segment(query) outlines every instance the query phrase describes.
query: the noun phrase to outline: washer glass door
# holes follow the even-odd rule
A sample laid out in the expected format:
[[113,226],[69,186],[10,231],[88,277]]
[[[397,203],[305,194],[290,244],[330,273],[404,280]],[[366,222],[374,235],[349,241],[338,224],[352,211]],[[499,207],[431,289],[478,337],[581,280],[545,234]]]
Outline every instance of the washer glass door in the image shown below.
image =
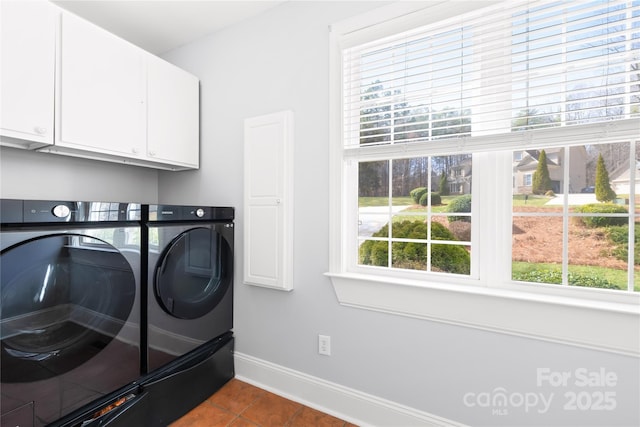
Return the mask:
[[29,382],[55,377],[80,366],[98,354],[117,336],[129,317],[134,305],[136,286],[135,276],[127,259],[114,247],[103,241],[85,235],[55,234],[27,240],[7,248],[0,253],[1,299],[1,383]]
[[155,276],[155,294],[158,301],[163,310],[172,316],[182,319],[195,319],[201,317],[210,312],[220,303],[227,291],[232,280],[232,257],[230,245],[221,234],[212,228],[199,227],[184,232],[177,236],[168,246],[163,253],[156,269]]

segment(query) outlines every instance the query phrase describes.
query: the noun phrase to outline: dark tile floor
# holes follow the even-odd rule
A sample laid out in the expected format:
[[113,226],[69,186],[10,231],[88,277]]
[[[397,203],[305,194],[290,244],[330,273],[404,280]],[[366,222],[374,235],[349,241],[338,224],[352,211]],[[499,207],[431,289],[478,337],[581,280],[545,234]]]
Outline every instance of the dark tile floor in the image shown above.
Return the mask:
[[298,403],[289,400],[239,380],[232,378],[226,385],[200,405],[178,420],[172,423],[170,427],[212,427],[219,426],[244,427],[357,427],[351,424]]

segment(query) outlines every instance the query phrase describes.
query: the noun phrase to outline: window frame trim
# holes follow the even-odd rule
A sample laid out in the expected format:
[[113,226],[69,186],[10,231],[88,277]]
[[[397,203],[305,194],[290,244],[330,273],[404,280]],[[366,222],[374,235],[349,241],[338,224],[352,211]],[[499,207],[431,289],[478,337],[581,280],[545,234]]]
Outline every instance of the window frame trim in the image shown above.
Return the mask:
[[487,331],[536,339],[636,357],[640,357],[640,327],[638,305],[595,301],[561,296],[554,296],[500,288],[470,287],[432,282],[427,285],[413,281],[346,273],[325,273],[330,279],[339,302],[344,306],[466,327]]
[[[428,3],[399,2],[382,7],[331,26],[329,34],[329,57],[330,75],[329,84],[330,178],[329,223],[329,272],[325,273],[332,283],[338,301],[341,305],[506,334],[542,340],[638,357],[640,353],[640,293],[630,292],[620,295],[595,289],[561,288],[555,286],[518,284],[516,288],[505,275],[502,267],[495,268],[506,250],[511,251],[509,225],[491,224],[502,234],[494,239],[480,239],[477,250],[494,254],[481,262],[480,280],[477,286],[462,285],[460,280],[438,280],[420,281],[412,279],[349,272],[345,254],[350,245],[344,238],[348,221],[348,190],[345,186],[345,162],[350,156],[342,141],[342,84],[341,53],[346,43],[362,42],[376,25],[376,38],[406,29],[419,19],[428,8],[428,17],[434,21],[474,9],[500,3],[496,1],[456,3],[457,8],[451,8],[448,0]],[[474,189],[475,199],[481,198],[488,189],[501,185],[511,190],[512,177],[500,180],[496,173],[479,188]],[[485,209],[479,213],[480,227],[484,227],[486,221],[499,221]],[[504,198],[497,198],[491,209],[508,209]],[[513,154],[509,151],[509,155],[497,156],[496,162],[513,162]],[[594,295],[608,295],[607,301],[596,301]],[[523,143],[531,144],[530,137],[523,135]],[[481,173],[474,164],[474,174]]]

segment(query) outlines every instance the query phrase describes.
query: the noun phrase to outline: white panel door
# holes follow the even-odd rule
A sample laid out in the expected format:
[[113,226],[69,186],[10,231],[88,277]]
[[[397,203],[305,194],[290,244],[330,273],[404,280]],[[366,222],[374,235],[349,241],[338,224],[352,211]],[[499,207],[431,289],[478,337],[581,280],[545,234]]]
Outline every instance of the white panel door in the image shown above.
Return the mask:
[[147,55],[147,62],[147,156],[154,160],[198,168],[199,164],[199,82],[196,77],[155,56]]
[[145,51],[72,14],[62,13],[60,64],[58,68],[59,74],[56,145],[105,153],[122,154],[131,157],[145,156],[146,146],[146,92],[144,58]]
[[246,119],[244,141],[244,179],[245,222],[244,235],[244,283],[284,290],[291,290],[293,286],[293,199],[292,171],[293,167],[293,113],[288,111]]
[[1,60],[0,85],[1,99],[0,134],[11,139],[2,138],[2,145],[29,148],[36,148],[54,143],[54,103],[56,20],[58,10],[48,2],[40,1],[1,1],[0,5],[1,27]]

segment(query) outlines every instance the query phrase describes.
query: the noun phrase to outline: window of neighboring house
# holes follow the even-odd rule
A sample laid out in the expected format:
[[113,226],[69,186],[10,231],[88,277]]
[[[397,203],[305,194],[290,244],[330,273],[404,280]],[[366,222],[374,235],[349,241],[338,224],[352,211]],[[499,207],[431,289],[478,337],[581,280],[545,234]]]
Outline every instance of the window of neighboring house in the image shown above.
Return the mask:
[[460,190],[457,184],[453,183],[452,182],[449,186],[449,193],[451,194],[455,194],[460,192]]
[[[369,15],[379,23],[351,21],[333,35],[335,101],[333,162],[341,174],[333,178],[333,205],[331,273],[338,296],[350,304],[450,320],[448,313],[434,314],[439,308],[407,307],[392,287],[410,283],[413,291],[420,288],[461,290],[458,286],[490,288],[620,301],[621,292],[638,302],[635,245],[635,222],[640,222],[636,184],[636,147],[640,137],[640,0],[586,2],[512,1],[481,8],[476,4],[451,2],[409,12],[403,11],[392,21],[391,6],[383,13]],[[572,195],[597,181],[599,157],[603,157],[615,203],[599,204],[596,193]],[[580,254],[585,245],[599,243],[606,232],[605,225],[618,227],[595,261]],[[364,283],[391,290],[393,297],[377,303],[375,295],[355,298]],[[518,175],[524,188],[518,188]]]

